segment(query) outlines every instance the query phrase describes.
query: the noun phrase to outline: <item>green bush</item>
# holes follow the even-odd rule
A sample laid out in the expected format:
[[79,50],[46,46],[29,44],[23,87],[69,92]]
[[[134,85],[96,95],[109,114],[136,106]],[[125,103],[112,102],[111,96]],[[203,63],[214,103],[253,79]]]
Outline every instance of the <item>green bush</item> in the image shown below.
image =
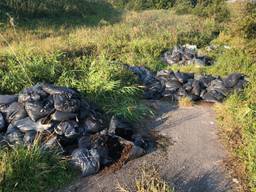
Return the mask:
[[105,1],[100,2],[96,1],[84,0],[33,0],[1,0],[0,5],[0,7],[4,7],[7,12],[10,12],[15,15],[22,16],[38,16],[36,17],[41,16],[41,17],[48,16],[55,16],[66,15],[68,14],[74,16],[82,16],[92,14],[94,14],[97,9],[97,7],[108,5]]
[[115,6],[121,8],[125,8],[135,10],[153,9],[167,9],[171,8],[175,4],[175,0],[110,0],[107,2],[109,2]]
[[177,43],[182,45],[185,44],[191,44],[199,46],[197,47],[200,48],[204,47],[208,45],[209,45],[210,42],[217,37],[218,33],[216,32],[211,32],[205,33],[196,31],[193,31],[189,32],[181,32],[177,34]]
[[215,21],[219,23],[220,22],[226,21],[230,16],[230,14],[226,4],[225,0],[206,0],[202,1],[192,0],[177,0],[176,5],[175,3],[176,13],[179,14],[189,14],[191,13],[199,16],[206,17],[211,17],[215,19]]
[[241,20],[241,30],[243,33],[244,34],[245,38],[250,39],[255,39],[256,37],[256,3],[248,3],[244,12],[243,16]]

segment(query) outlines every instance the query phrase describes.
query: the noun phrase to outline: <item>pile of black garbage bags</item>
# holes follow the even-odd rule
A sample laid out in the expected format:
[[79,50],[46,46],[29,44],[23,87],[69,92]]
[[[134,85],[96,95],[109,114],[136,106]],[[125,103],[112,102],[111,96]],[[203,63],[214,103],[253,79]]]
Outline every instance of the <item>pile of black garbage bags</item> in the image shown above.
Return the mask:
[[209,66],[213,64],[213,60],[212,58],[205,55],[202,55],[198,54],[197,47],[194,45],[182,45],[184,46],[179,45],[177,46],[176,46],[172,49],[165,52],[163,54],[162,58],[164,62],[170,65],[178,64],[179,65],[185,65],[196,64],[200,66]]
[[159,71],[155,74],[151,73],[149,70],[142,66],[130,66],[126,65],[127,68],[136,75],[144,87],[144,97],[147,99],[159,99],[163,97],[169,98],[173,100],[178,100],[182,97],[188,97],[190,100],[195,101],[203,100],[207,102],[221,102],[233,91],[239,91],[243,90],[247,82],[244,75],[239,73],[233,73],[224,78],[212,76],[213,75],[197,75],[193,73],[176,72],[168,70],[163,70]]
[[70,88],[56,86],[51,84],[40,83],[30,88],[25,88],[22,92],[17,95],[0,95],[0,147],[10,147],[18,145],[23,145],[28,146],[32,145],[36,142],[40,146],[42,150],[56,150],[62,154],[67,156],[71,156],[71,160],[72,164],[81,169],[84,177],[96,173],[103,167],[113,164],[120,158],[125,147],[129,146],[128,160],[143,155],[145,151],[146,144],[142,137],[136,133],[130,123],[118,117],[112,117],[110,125],[102,120],[102,113],[95,107],[87,102],[78,91]]

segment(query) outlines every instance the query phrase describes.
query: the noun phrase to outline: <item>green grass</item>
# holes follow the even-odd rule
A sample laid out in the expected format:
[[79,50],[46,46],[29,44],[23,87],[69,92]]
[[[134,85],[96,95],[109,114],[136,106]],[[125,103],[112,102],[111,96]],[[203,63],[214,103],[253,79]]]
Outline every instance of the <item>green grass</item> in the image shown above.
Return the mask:
[[57,154],[52,152],[48,152],[40,150],[36,145],[28,149],[23,147],[19,147],[9,150],[0,150],[0,191],[7,192],[30,192],[47,191],[64,187],[66,183],[73,181],[74,176],[76,175],[73,169],[69,165],[68,161],[63,159]]

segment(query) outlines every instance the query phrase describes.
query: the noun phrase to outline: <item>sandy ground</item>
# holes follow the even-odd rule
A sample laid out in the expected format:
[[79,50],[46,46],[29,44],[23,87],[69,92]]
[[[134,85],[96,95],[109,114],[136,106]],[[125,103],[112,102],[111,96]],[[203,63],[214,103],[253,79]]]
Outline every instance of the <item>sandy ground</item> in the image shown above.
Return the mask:
[[152,129],[169,140],[165,144],[164,149],[160,148],[138,159],[128,162],[123,168],[115,173],[104,174],[100,173],[94,176],[82,178],[64,192],[113,192],[117,191],[117,184],[127,187],[130,191],[134,191],[134,181],[139,174],[142,166],[154,165],[159,169],[161,175],[170,185],[174,187],[176,192],[221,192],[234,191],[235,185],[232,178],[226,170],[223,161],[228,158],[228,154],[218,138],[214,111],[208,106],[196,106],[184,108],[176,108],[167,102],[163,101],[154,101],[150,103],[157,111],[157,118],[149,122],[145,126],[146,129]]

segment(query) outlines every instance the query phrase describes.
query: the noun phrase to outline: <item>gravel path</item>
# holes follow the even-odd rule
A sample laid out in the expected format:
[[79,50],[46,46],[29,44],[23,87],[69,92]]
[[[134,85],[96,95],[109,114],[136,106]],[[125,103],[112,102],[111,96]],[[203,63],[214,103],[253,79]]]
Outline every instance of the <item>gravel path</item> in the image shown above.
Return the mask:
[[223,162],[228,156],[228,154],[218,138],[214,112],[209,106],[197,106],[185,108],[176,108],[164,101],[155,101],[150,104],[155,107],[158,113],[158,117],[153,121],[147,123],[146,128],[155,130],[161,135],[167,138],[169,142],[165,143],[165,148],[157,150],[140,158],[127,163],[123,168],[115,173],[105,174],[100,173],[91,177],[83,178],[77,183],[66,191],[79,192],[112,192],[117,191],[116,187],[118,183],[128,188],[133,191],[134,180],[139,174],[140,167],[144,165],[154,165],[158,167],[161,175],[170,185],[175,187],[176,192],[222,192],[233,191],[234,185],[233,180],[225,170]]

